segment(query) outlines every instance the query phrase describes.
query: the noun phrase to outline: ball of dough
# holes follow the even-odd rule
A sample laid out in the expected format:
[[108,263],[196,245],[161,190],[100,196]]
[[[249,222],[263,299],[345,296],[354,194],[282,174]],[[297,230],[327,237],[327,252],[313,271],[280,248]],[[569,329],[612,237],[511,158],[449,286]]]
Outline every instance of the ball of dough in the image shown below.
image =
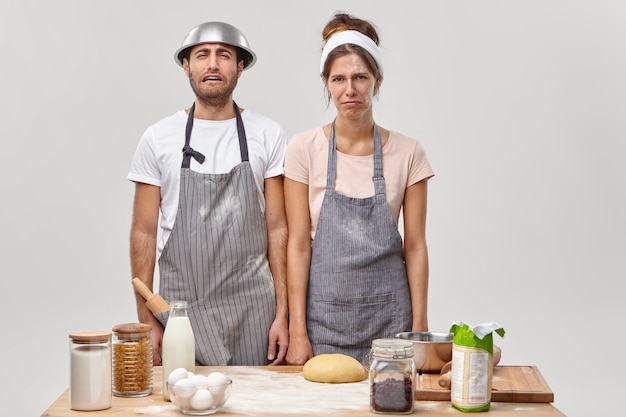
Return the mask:
[[362,364],[352,357],[342,354],[320,354],[308,360],[303,367],[303,374],[304,378],[312,382],[335,383],[359,382],[366,378],[367,372]]

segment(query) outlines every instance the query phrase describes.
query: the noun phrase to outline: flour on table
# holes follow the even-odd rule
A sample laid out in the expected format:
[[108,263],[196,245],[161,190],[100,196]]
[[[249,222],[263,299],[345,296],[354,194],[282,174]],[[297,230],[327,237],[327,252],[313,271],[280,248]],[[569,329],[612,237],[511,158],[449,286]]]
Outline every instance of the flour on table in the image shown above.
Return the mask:
[[242,374],[227,376],[233,380],[230,397],[222,409],[225,412],[239,413],[247,415],[263,414],[312,413],[318,414],[325,413],[332,413],[338,410],[357,410],[369,407],[369,385],[367,379],[363,381],[354,383],[316,383],[304,379],[302,372],[290,373],[281,373],[253,368],[249,368]]

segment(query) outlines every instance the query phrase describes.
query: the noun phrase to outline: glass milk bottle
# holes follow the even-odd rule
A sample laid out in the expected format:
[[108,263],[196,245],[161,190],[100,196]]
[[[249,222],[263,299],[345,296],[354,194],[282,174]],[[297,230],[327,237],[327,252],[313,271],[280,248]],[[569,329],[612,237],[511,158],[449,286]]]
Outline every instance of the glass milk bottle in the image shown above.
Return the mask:
[[85,331],[83,332],[73,332],[69,334],[70,342],[70,384],[69,393],[71,409],[83,411],[101,410],[110,408],[112,401],[112,377],[111,332]]
[[188,314],[186,301],[172,301],[168,320],[165,327],[162,343],[162,364],[163,396],[166,401],[170,401],[167,385],[167,378],[174,369],[183,368],[195,373],[195,340]]

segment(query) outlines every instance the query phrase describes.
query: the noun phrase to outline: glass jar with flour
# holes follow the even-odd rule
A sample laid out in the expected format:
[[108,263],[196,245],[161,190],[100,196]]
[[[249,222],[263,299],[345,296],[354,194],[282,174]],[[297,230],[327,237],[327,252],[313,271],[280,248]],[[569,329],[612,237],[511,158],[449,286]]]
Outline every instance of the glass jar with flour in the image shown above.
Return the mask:
[[70,384],[69,393],[71,409],[83,411],[101,410],[110,408],[112,401],[112,365],[111,342],[111,332],[101,331],[82,331],[69,333],[70,343]]

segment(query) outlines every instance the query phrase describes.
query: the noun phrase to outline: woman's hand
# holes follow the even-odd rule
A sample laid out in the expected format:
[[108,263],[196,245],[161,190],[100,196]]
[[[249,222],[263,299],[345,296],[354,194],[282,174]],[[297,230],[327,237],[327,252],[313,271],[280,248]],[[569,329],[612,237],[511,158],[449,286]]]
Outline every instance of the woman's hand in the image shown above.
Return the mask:
[[313,355],[311,345],[309,340],[307,336],[302,336],[300,337],[290,337],[289,348],[287,354],[286,360],[289,365],[304,365]]

